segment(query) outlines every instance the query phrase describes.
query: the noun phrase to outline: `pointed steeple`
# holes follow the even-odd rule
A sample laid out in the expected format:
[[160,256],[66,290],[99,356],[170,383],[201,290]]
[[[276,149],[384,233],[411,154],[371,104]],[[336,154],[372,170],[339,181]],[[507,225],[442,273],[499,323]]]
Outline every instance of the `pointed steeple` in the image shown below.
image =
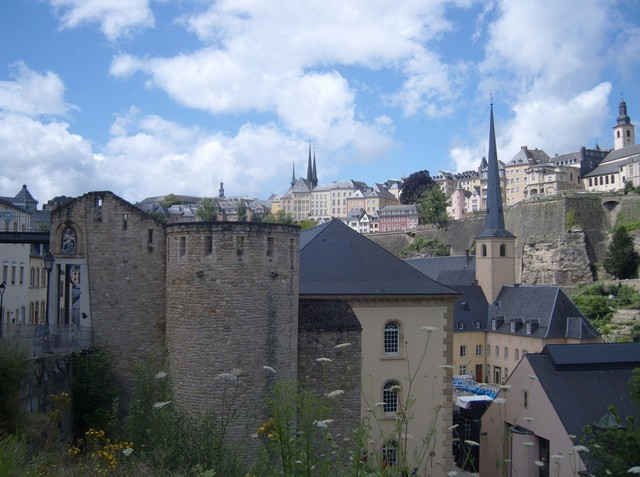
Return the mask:
[[313,160],[312,170],[313,180],[313,187],[315,187],[318,185],[318,181],[316,163],[315,151],[314,149]]
[[630,124],[630,117],[628,116],[626,103],[622,98],[619,104],[619,113],[617,119],[617,125],[626,125]]
[[295,170],[295,162],[292,161],[292,173],[291,186],[293,186],[294,185],[296,181]]
[[311,185],[313,181],[312,165],[311,144],[309,144],[308,163],[306,178],[308,183]]
[[484,229],[477,238],[504,237],[515,237],[510,232],[505,229],[500,177],[495,135],[494,125],[493,104],[491,104],[490,115],[489,149],[488,154],[487,189],[487,214]]

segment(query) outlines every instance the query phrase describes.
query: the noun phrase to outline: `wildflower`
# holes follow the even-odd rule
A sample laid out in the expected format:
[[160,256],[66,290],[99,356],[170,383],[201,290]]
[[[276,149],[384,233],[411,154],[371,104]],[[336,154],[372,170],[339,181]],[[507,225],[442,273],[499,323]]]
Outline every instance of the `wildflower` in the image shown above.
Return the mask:
[[162,402],[157,402],[153,404],[153,408],[156,409],[160,409],[166,406],[172,402],[170,401],[164,401]]
[[314,421],[314,424],[319,428],[327,428],[330,423],[334,422],[334,420],[332,419],[328,419],[324,420]]
[[472,440],[465,440],[464,443],[471,446],[479,446],[481,445],[477,442]]
[[544,467],[544,462],[539,460],[535,460],[534,463],[536,466],[540,467]]
[[124,455],[128,457],[129,456],[134,452],[134,449],[130,447],[126,447],[128,448],[123,449],[122,452]]
[[586,446],[582,445],[575,445],[573,449],[577,452],[589,452],[589,450]]
[[627,473],[636,474],[640,474],[640,466],[632,466],[627,472]]
[[503,462],[507,463],[511,463],[512,461],[512,460],[507,458],[503,460],[505,461]]
[[326,395],[327,398],[334,398],[343,394],[344,394],[344,390],[338,389],[339,390],[335,390],[328,393]]
[[534,443],[529,441],[525,441],[527,442],[523,442],[523,445],[527,447],[533,447],[534,445]]
[[495,398],[494,398],[493,402],[497,404],[503,404],[507,401],[506,400],[505,398],[497,397]]
[[351,343],[347,342],[343,343],[341,343],[337,345],[334,346],[334,349],[340,349],[345,348],[351,346]]
[[498,387],[502,390],[509,390],[511,389],[511,385],[505,384],[501,385]]
[[154,378],[157,379],[163,379],[167,377],[167,373],[163,371],[159,371],[159,372],[155,374]]
[[251,433],[251,438],[254,438],[255,439],[259,437],[258,434],[259,433],[253,433],[252,435]]
[[448,427],[448,430],[452,431],[453,430],[454,430],[459,427],[459,424],[455,424],[453,425]]
[[264,364],[263,369],[268,371],[274,374],[278,373],[277,372],[276,369],[270,366]]
[[295,463],[297,464],[301,464],[304,463],[300,460],[296,460]]
[[329,358],[325,357],[321,357],[316,359],[316,362],[322,362],[320,363],[327,362],[332,362],[333,360]]
[[421,326],[421,328],[420,329],[427,332],[428,333],[435,332],[433,331],[438,331],[438,328],[433,326]]
[[568,437],[573,440],[574,439],[576,439],[576,435],[572,434],[568,434]]
[[523,420],[527,422],[533,422],[535,419],[532,417],[523,417]]
[[439,366],[441,367],[439,368],[446,369],[453,369],[453,366],[448,364],[444,364]]

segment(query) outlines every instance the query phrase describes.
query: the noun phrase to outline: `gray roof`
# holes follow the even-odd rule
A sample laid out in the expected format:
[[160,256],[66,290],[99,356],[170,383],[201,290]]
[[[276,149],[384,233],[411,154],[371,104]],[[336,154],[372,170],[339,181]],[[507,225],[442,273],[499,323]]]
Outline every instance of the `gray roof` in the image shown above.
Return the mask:
[[24,203],[29,202],[27,201],[33,202],[37,202],[35,199],[28,190],[26,185],[23,185],[21,189],[15,197],[15,200]]
[[584,177],[591,177],[609,174],[617,173],[624,164],[620,162],[610,163],[605,163],[603,162],[593,170],[585,175]]
[[541,353],[525,355],[536,376],[565,428],[568,434],[582,436],[585,425],[594,425],[608,415],[610,406],[614,406],[622,419],[632,415],[638,416],[638,408],[631,399],[628,386],[634,367],[640,367],[640,343],[590,344],[547,345]]
[[405,204],[401,205],[388,205],[381,208],[379,212],[379,217],[386,216],[392,216],[417,215],[417,209],[415,204]]
[[506,230],[505,226],[500,181],[500,175],[497,157],[497,153],[494,124],[493,105],[491,105],[490,118],[489,146],[488,159],[487,199],[486,203],[487,213],[484,228],[477,238],[504,237],[513,237],[513,234]]
[[433,279],[449,285],[472,285],[475,281],[475,256],[471,255],[467,256],[443,256],[423,258],[411,258],[404,260],[408,263]]
[[456,291],[431,279],[369,239],[356,232],[339,220],[334,219],[326,223],[301,233],[300,244],[300,295],[406,295],[410,296],[439,295],[458,295]]
[[514,156],[508,164],[509,165],[534,164],[540,162],[545,162],[549,161],[549,157],[547,153],[543,150],[539,149],[530,149],[526,146],[522,146],[520,150]]
[[621,159],[632,156],[640,155],[640,144],[635,144],[633,145],[627,146],[619,149],[615,149],[608,153],[602,162],[603,164],[609,162],[615,161]]
[[[489,307],[489,320],[497,319],[500,324],[494,332],[522,335],[548,339],[556,338],[593,339],[600,336],[596,329],[586,320],[582,314],[560,287],[554,286],[533,286],[515,285],[513,286],[503,286],[495,301]],[[525,322],[532,322],[537,325],[532,334],[527,335]],[[516,332],[512,332],[510,324],[514,320],[517,324]]]

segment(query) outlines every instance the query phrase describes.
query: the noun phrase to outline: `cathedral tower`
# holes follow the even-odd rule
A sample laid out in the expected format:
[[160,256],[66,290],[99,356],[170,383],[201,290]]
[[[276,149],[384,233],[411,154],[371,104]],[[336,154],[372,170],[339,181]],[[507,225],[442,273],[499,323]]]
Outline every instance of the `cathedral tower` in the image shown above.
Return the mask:
[[501,189],[494,126],[493,105],[491,105],[487,182],[487,214],[484,229],[476,238],[476,280],[481,287],[489,303],[494,301],[503,285],[512,285],[515,281],[515,236],[505,229]]
[[630,118],[627,113],[627,106],[625,101],[621,100],[619,104],[619,114],[617,119],[617,123],[614,127],[614,151],[635,144],[635,129],[633,124],[631,123]]

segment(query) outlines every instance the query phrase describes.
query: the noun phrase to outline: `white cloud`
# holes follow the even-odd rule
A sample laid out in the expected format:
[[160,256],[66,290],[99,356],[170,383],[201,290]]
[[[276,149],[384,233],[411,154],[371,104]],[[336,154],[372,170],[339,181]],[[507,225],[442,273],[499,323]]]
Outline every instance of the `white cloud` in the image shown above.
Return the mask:
[[87,23],[99,23],[101,31],[109,40],[114,41],[120,37],[128,34],[136,28],[150,27],[154,26],[154,17],[149,5],[149,0],[50,0],[51,4],[60,16],[61,28],[74,28]]
[[12,79],[8,81],[0,81],[0,109],[7,112],[20,113],[32,116],[43,115],[62,115],[70,108],[64,101],[64,84],[56,74],[51,72],[39,73],[30,69],[21,61],[12,66],[11,75]]
[[205,44],[200,50],[166,58],[141,58],[123,54],[113,59],[111,75],[125,77],[140,71],[149,76],[151,83],[165,91],[180,104],[217,114],[222,113],[273,112],[288,130],[305,136],[331,149],[362,143],[357,133],[373,139],[372,144],[383,144],[388,142],[377,127],[356,114],[356,95],[346,79],[336,68],[342,65],[355,66],[371,69],[388,68],[402,70],[409,78],[394,102],[410,114],[420,111],[432,115],[446,113],[455,95],[450,85],[459,69],[447,67],[437,56],[425,49],[425,43],[452,28],[445,16],[446,6],[454,3],[466,6],[466,2],[453,2],[444,0],[395,2],[391,1],[340,0],[282,1],[277,9],[267,2],[248,0],[240,3],[225,0],[217,2],[201,13],[183,17],[181,22]]

